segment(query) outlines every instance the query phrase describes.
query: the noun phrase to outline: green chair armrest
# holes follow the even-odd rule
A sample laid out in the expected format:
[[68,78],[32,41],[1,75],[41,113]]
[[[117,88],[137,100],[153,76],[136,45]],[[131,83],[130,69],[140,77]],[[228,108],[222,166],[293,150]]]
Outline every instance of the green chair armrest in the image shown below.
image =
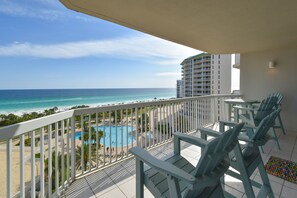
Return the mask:
[[228,126],[232,127],[237,125],[238,123],[237,122],[227,121],[219,121],[220,126],[222,123],[224,126]]
[[166,177],[168,174],[174,177],[185,181],[191,184],[194,184],[196,180],[197,179],[193,176],[184,171],[169,163],[165,161],[160,160],[154,157],[148,153],[148,152],[141,148],[136,146],[128,150],[133,154],[134,154],[136,158],[153,168],[159,171],[165,175]]
[[237,122],[225,121],[219,121],[219,128],[220,132],[225,132],[225,126],[232,127],[236,126],[238,123]]
[[221,133],[213,130],[211,129],[200,127],[196,129],[199,130],[200,130],[201,134],[201,138],[205,139],[206,142],[207,139],[207,135],[214,137],[217,137],[221,135]]
[[243,128],[244,129],[252,129],[254,130],[258,127],[254,126],[253,126],[245,124]]
[[209,143],[207,141],[200,138],[195,137],[179,132],[175,132],[174,134],[173,132],[174,138],[174,139],[177,138],[179,140],[181,140],[189,143],[203,148],[204,147]]
[[250,139],[249,138],[248,136],[244,135],[239,135],[238,138],[239,141],[249,142],[250,143],[254,143],[254,141]]
[[239,106],[233,106],[234,109],[248,111],[253,111],[256,109],[250,108]]

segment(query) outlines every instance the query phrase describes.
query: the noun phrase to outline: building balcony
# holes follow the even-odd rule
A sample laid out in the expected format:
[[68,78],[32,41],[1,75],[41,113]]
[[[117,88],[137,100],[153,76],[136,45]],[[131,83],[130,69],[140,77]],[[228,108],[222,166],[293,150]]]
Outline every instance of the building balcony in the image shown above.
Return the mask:
[[204,91],[209,92],[211,91],[210,88],[195,88],[194,86],[193,91],[194,92],[198,92],[196,91],[203,92],[203,91],[206,92]]
[[207,67],[208,68],[204,67],[199,67],[201,68],[194,68],[194,72],[200,72],[198,73],[203,72],[210,72],[211,70],[211,68]]
[[200,77],[211,76],[211,73],[209,72],[195,72],[193,76],[195,77],[193,78],[197,77]]

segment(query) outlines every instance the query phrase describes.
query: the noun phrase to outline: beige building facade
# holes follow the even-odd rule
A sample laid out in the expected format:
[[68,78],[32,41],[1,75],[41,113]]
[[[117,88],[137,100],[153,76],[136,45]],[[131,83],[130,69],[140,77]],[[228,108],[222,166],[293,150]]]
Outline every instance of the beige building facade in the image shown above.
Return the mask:
[[183,96],[186,97],[200,96],[204,95],[219,94],[231,94],[231,54],[217,54],[219,55],[212,54],[202,53],[197,55],[190,57],[186,59],[181,63],[182,69],[182,77],[184,89],[183,88],[184,93]]

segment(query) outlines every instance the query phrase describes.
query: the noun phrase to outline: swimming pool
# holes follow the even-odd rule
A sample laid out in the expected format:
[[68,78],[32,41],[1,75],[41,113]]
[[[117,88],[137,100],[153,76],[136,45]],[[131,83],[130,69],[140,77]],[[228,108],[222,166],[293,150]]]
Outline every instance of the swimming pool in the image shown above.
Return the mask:
[[[116,147],[126,146],[132,143],[135,139],[132,135],[132,126],[121,126],[123,125],[116,126],[112,125],[114,126],[105,126],[105,130],[103,126],[98,126],[98,130],[105,131],[105,147],[111,147],[109,148]],[[75,135],[75,139],[79,140],[81,136],[81,132],[77,132]],[[102,137],[100,141],[100,144],[104,145],[104,138]],[[89,132],[85,132],[83,133],[87,133]],[[127,140],[128,137],[128,142]],[[111,141],[111,146],[110,144]],[[116,143],[117,141],[117,145]]]

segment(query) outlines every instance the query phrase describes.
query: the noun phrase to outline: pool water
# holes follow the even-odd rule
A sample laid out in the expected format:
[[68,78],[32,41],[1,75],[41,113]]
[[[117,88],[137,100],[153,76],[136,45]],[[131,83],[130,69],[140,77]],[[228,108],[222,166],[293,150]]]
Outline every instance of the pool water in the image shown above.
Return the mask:
[[[103,126],[98,126],[98,131],[105,131],[105,144],[104,141],[104,137],[101,138],[100,143],[101,144],[106,146],[104,147],[111,147],[109,148],[116,147],[126,146],[132,143],[135,139],[132,135],[132,126],[124,126],[118,125],[120,126],[105,126],[105,130]],[[75,139],[79,140],[81,137],[81,132],[77,132],[75,135]],[[83,133],[87,133],[89,132],[85,132]],[[128,136],[128,140],[127,142],[127,138]],[[111,146],[110,144],[111,141]]]

